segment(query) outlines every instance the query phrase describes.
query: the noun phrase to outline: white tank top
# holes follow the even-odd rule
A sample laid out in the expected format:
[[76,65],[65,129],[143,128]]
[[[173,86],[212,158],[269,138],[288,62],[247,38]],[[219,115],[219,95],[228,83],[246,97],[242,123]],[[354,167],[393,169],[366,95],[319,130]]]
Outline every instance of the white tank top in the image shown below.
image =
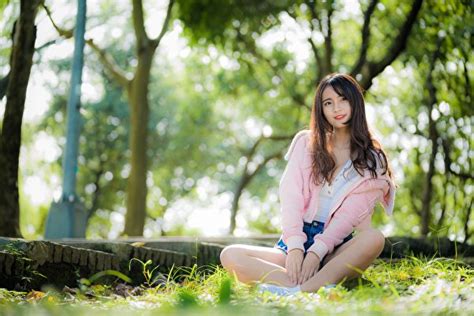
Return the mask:
[[325,181],[320,191],[318,209],[315,215],[314,220],[326,223],[328,215],[335,202],[335,195],[339,192],[346,189],[346,186],[350,185],[352,179],[353,179],[359,175],[352,164],[352,162],[349,158],[336,176],[333,181],[330,185]]

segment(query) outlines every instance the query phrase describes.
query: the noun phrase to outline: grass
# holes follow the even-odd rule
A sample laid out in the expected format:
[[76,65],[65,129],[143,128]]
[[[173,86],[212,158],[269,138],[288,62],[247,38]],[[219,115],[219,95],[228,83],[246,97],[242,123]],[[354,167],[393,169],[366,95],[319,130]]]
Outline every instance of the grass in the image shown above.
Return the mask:
[[[409,257],[398,261],[386,262],[378,260],[364,272],[363,277],[343,283],[331,289],[322,288],[316,293],[301,293],[292,297],[280,297],[269,293],[259,294],[253,287],[242,284],[233,279],[221,267],[174,269],[165,281],[154,287],[139,286],[135,288],[122,285],[96,285],[80,282],[77,289],[65,289],[58,291],[46,288],[41,291],[33,291],[28,293],[0,290],[0,315],[106,315],[118,313],[122,315],[262,315],[355,315],[419,314],[442,315],[474,315],[474,269],[460,261],[444,258],[425,258]],[[186,275],[178,282],[172,281],[178,275]],[[117,288],[127,290],[121,292]]]

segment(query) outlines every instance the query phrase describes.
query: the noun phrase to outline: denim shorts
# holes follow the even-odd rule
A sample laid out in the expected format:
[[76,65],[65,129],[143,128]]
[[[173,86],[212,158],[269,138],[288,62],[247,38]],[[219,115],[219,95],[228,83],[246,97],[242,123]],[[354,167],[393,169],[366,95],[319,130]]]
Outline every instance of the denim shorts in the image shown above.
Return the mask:
[[[304,222],[303,231],[307,235],[307,240],[304,244],[305,253],[304,254],[306,257],[307,250],[311,247],[314,242],[314,236],[323,232],[324,228],[324,223],[319,221],[314,221],[311,223]],[[288,248],[281,236],[280,238],[274,247],[281,250],[287,254],[288,252]],[[343,239],[342,243],[335,247],[334,251],[335,250],[342,245],[353,238],[353,232]],[[322,262],[324,258],[321,258],[321,268],[322,266]]]

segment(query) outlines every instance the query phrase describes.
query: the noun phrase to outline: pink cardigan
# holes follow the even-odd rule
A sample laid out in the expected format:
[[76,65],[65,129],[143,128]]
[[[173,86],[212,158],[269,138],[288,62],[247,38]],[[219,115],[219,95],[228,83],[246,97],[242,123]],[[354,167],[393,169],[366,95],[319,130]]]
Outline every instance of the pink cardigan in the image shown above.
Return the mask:
[[[361,230],[370,226],[371,218],[376,203],[381,202],[387,214],[392,215],[395,193],[395,188],[388,175],[382,175],[379,169],[377,178],[372,178],[368,170],[364,170],[364,176],[359,176],[350,184],[345,192],[339,192],[339,197],[330,210],[328,215],[328,219],[325,223],[323,233],[314,236],[315,243],[307,250],[317,253],[321,261],[326,254],[333,252],[335,246],[341,244],[344,238],[356,228]],[[296,134],[285,157],[288,161],[280,182],[279,189],[282,217],[283,241],[288,245],[288,251],[297,248],[304,250],[304,244],[307,238],[303,230],[303,222],[312,222],[317,211],[320,190],[323,185],[315,185],[310,178],[312,156],[308,149],[310,130],[303,130]]]

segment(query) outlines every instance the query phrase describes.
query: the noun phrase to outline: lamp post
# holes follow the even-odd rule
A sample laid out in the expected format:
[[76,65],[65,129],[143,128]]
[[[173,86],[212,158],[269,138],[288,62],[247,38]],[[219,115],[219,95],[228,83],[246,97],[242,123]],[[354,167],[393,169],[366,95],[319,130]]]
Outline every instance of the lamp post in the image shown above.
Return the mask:
[[74,52],[70,88],[67,109],[67,132],[66,145],[63,160],[63,188],[62,195],[59,201],[54,201],[51,206],[48,216],[46,224],[45,238],[60,238],[85,237],[85,232],[87,221],[87,211],[75,192],[76,180],[78,165],[77,161],[78,153],[81,120],[80,113],[80,105],[81,87],[82,79],[84,40],[86,17],[86,0],[78,0],[77,5],[76,26],[74,32]]

